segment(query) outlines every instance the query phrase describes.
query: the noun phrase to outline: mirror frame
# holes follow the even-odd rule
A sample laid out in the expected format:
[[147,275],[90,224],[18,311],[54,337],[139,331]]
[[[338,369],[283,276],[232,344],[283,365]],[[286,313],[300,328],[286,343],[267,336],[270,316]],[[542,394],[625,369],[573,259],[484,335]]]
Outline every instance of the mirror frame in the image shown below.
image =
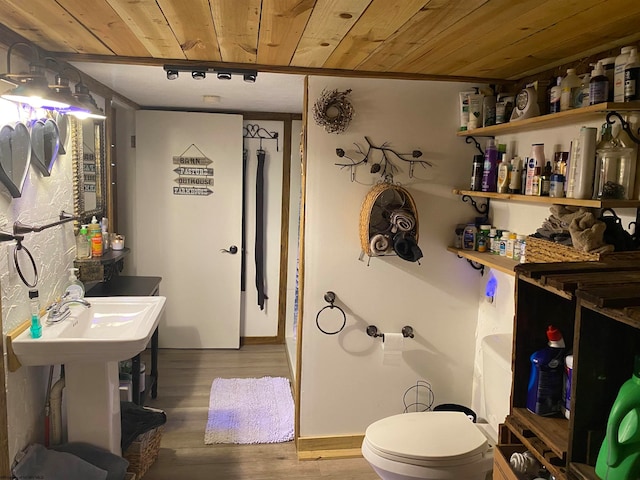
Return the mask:
[[88,122],[92,121],[94,128],[94,151],[96,167],[96,209],[85,210],[84,184],[83,137],[83,122],[75,118],[71,118],[71,146],[73,178],[74,214],[80,218],[79,222],[83,224],[89,223],[94,214],[99,220],[105,215],[106,201],[105,195],[106,191],[105,162],[104,121],[94,121],[90,119],[84,120]]

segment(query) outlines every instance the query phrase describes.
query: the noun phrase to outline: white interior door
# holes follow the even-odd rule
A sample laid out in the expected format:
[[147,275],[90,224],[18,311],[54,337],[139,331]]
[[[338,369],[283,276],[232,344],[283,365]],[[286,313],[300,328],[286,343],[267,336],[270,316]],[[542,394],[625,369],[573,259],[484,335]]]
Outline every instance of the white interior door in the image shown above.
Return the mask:
[[134,212],[137,220],[132,256],[135,262],[137,275],[162,275],[160,291],[167,299],[165,316],[160,323],[160,348],[239,348],[242,190],[242,115],[149,111],[139,111],[136,115],[136,188]]

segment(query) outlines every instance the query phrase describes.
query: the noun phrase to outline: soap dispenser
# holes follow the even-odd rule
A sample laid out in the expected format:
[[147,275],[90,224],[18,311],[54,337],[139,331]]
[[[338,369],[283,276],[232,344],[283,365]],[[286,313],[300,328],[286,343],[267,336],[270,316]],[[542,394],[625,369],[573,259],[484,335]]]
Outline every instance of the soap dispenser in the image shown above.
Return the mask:
[[85,292],[85,288],[81,281],[77,278],[76,273],[78,270],[78,268],[69,268],[70,275],[69,276],[69,283],[65,290],[65,295],[70,299],[83,299]]

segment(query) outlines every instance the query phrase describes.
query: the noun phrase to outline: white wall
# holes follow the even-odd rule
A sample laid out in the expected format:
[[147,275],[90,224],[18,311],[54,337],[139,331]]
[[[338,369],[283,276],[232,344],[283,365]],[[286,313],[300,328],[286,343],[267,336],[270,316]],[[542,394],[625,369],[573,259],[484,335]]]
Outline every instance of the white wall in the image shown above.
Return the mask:
[[[61,210],[73,213],[73,199],[71,155],[58,156],[49,177],[44,177],[31,165],[21,198],[12,198],[4,186],[0,186],[0,231],[12,232],[13,223],[18,220],[26,224],[40,225],[57,221]],[[13,373],[7,371],[6,379],[7,389],[7,411],[9,435],[9,456],[12,460],[16,453],[30,443],[43,440],[44,424],[44,401],[48,367],[23,367]],[[62,293],[68,281],[68,268],[72,266],[75,255],[75,241],[72,222],[36,233],[26,234],[24,244],[34,256],[39,276],[38,287],[42,308],[51,303]],[[28,288],[22,282],[9,261],[7,253],[11,244],[3,242],[0,246],[0,280],[2,300],[3,341],[4,335],[30,318]],[[0,126],[20,120],[16,105],[0,99]],[[31,278],[29,261],[23,258],[21,262],[27,278]],[[70,151],[68,142],[66,150]],[[6,352],[4,360],[6,369]]]
[[[403,411],[403,393],[418,380],[429,380],[435,393],[435,404],[451,402],[470,405],[472,393],[472,380],[480,275],[444,248],[452,243],[455,224],[472,220],[476,213],[450,192],[454,186],[468,185],[473,149],[455,135],[459,122],[457,113],[458,91],[468,90],[469,85],[452,83],[316,77],[309,81],[309,105],[313,104],[324,89],[353,90],[350,96],[356,114],[345,134],[328,134],[309,117],[307,148],[306,248],[301,393],[301,436],[361,434],[373,420]],[[420,149],[435,166],[426,170],[416,167],[416,178],[408,179],[406,165],[396,179],[411,192],[417,204],[420,224],[419,244],[424,253],[420,266],[395,257],[373,258],[369,266],[358,259],[361,250],[358,233],[360,207],[370,187],[379,177],[367,173],[368,166],[360,167],[356,181],[351,183],[348,172],[333,165],[339,160],[334,150],[339,147],[358,160],[353,143],[365,146],[365,134],[376,144],[387,142],[400,153]],[[396,367],[384,365],[380,339],[369,338],[364,331],[369,324],[374,324],[383,332],[399,333],[403,325],[413,325],[417,337],[407,340],[401,364]],[[331,336],[322,334],[315,325],[316,313],[326,305],[322,297],[329,289],[337,294],[337,303],[347,312],[347,325],[341,333]]]

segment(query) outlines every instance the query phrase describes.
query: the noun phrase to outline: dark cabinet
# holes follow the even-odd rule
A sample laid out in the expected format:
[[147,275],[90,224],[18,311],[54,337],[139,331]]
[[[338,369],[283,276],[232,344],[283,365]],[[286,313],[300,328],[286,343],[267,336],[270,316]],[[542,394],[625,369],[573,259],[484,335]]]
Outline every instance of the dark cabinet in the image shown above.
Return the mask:
[[[526,264],[516,267],[516,306],[512,368],[513,377],[510,412],[501,428],[500,445],[496,454],[494,478],[501,479],[513,478],[513,472],[508,472],[508,456],[502,452],[530,450],[536,457],[557,479],[598,480],[594,468],[600,446],[604,437],[608,416],[620,386],[632,376],[634,355],[640,353],[640,263],[587,262],[566,264]],[[550,323],[562,330],[567,348],[574,355],[570,420],[561,416],[543,417],[531,413],[526,407],[526,398],[530,372],[530,355],[547,344],[545,330]]]

